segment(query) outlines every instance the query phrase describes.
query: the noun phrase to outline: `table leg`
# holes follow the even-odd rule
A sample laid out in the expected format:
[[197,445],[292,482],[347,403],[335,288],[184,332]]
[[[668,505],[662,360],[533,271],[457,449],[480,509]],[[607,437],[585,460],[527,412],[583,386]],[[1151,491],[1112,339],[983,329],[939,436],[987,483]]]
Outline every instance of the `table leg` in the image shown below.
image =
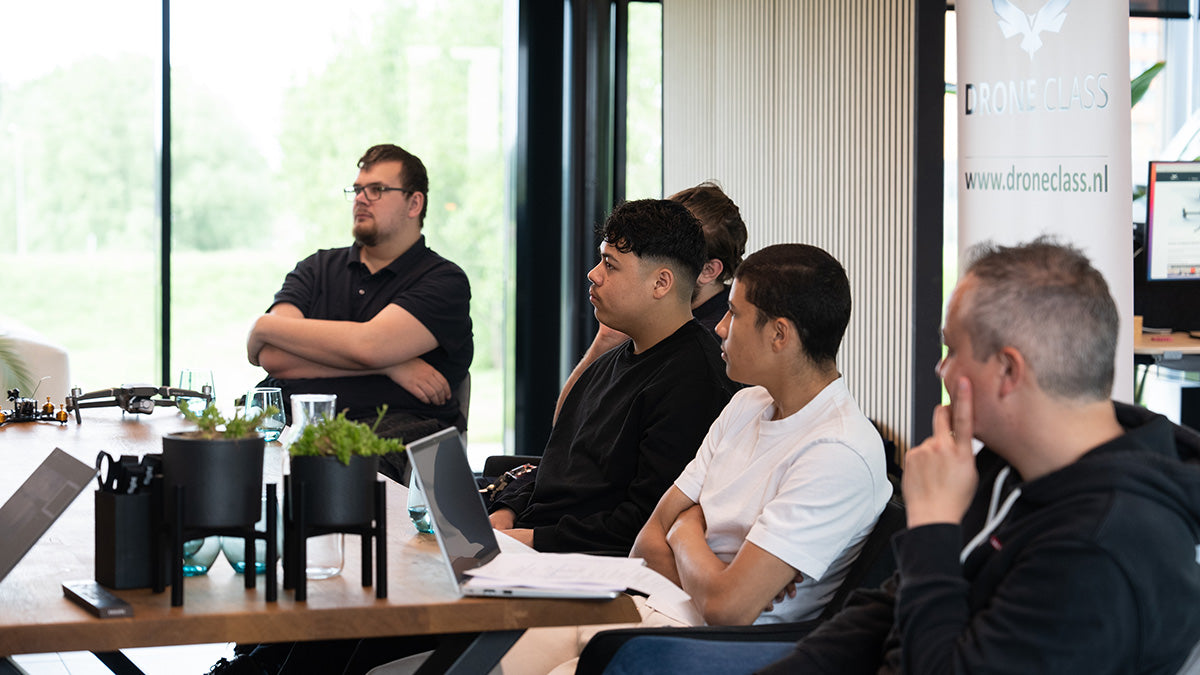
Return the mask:
[[110,652],[93,652],[94,656],[104,664],[110,671],[116,675],[144,675],[143,671],[126,656],[121,651],[114,651]]
[[437,648],[416,672],[416,675],[424,675],[432,673],[444,673],[448,675],[475,675],[488,672],[499,663],[502,657],[523,634],[525,630],[514,630],[477,633],[452,634],[441,637]]
[[[1135,364],[1135,382],[1134,403],[1137,405],[1142,405],[1142,396],[1144,391],[1146,380],[1150,371],[1150,365],[1146,364]],[[1137,374],[1140,369],[1140,376]]]

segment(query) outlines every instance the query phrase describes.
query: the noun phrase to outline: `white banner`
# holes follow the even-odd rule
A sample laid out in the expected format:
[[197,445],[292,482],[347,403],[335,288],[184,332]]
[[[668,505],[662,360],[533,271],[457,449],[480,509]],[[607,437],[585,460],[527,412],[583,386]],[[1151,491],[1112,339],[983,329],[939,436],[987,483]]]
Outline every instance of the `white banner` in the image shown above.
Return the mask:
[[1123,320],[1117,354],[1114,397],[1128,402],[1133,400],[1132,329],[1132,228],[1131,222],[1129,28],[1127,0],[960,0],[956,2],[958,34],[958,212],[960,259],[970,245],[987,240],[1010,245],[1050,233],[1081,247],[1107,279]]

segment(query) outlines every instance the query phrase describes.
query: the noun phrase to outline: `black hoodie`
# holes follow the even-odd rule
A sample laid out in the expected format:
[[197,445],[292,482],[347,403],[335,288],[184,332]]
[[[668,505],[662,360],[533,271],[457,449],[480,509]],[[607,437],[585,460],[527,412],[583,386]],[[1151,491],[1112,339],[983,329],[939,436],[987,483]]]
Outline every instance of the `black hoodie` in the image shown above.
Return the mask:
[[794,654],[763,672],[836,673],[1159,673],[1175,675],[1200,635],[1200,435],[1141,408],[1116,403],[1117,417],[1127,433],[1094,449],[1069,466],[1025,484],[1003,460],[986,448],[978,454],[979,489],[961,525],[930,524],[897,534],[893,541],[900,572],[881,589],[853,596],[846,610],[798,644]]

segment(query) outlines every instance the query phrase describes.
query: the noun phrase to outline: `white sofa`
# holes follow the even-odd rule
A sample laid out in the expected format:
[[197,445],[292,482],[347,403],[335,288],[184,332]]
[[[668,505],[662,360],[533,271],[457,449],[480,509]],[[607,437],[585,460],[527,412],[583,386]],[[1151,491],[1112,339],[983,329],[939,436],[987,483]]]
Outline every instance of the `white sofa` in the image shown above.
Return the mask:
[[[37,399],[44,402],[48,395],[56,407],[62,405],[71,388],[68,352],[64,348],[52,342],[36,331],[11,317],[0,316],[0,337],[11,342],[17,355],[23,360],[26,369],[37,388]],[[2,393],[15,386],[15,382],[0,382],[3,387]],[[0,406],[6,409],[10,406],[5,396],[0,402]],[[32,397],[32,391],[21,391],[22,397]],[[45,378],[38,386],[38,380]]]

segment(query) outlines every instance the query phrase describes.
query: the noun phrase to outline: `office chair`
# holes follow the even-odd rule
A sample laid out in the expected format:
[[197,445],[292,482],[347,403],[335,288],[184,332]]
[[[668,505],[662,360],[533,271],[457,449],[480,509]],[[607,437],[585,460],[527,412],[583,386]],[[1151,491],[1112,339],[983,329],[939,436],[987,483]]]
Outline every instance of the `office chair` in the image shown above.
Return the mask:
[[595,675],[602,672],[619,649],[632,638],[645,636],[676,637],[724,641],[788,642],[799,640],[841,609],[852,592],[859,588],[872,588],[878,586],[896,571],[896,562],[890,544],[891,536],[905,527],[906,519],[902,498],[899,494],[893,494],[838,589],[819,617],[810,621],[742,626],[724,626],[637,628],[611,630],[598,633],[588,643],[580,655],[576,675]]

